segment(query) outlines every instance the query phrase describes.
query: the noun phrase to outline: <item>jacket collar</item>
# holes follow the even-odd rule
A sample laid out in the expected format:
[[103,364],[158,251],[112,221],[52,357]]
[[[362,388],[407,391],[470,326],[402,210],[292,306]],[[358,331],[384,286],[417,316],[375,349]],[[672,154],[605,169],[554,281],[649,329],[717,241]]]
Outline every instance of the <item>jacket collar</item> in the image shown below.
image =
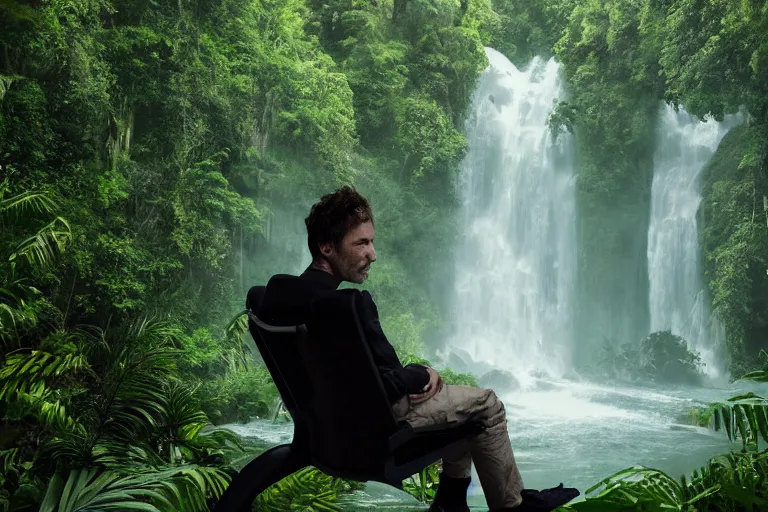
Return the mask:
[[342,279],[326,271],[314,268],[310,266],[301,275],[302,278],[309,279],[329,289],[337,289],[342,282]]

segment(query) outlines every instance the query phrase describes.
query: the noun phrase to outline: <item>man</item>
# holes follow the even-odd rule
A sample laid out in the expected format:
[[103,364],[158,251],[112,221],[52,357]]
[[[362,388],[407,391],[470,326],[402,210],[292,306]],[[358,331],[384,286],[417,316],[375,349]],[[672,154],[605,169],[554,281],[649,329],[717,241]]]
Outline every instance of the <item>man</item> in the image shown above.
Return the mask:
[[[360,316],[371,351],[397,419],[406,421],[414,427],[477,419],[485,424],[486,430],[444,461],[437,494],[430,512],[467,512],[466,494],[470,481],[472,461],[475,465],[490,512],[503,512],[521,509],[523,482],[517,467],[507,431],[504,406],[492,390],[460,386],[444,385],[438,373],[433,369],[418,365],[402,366],[380,326],[377,308],[369,293],[363,291],[364,303]],[[342,187],[334,193],[325,195],[314,205],[305,221],[308,234],[308,244],[313,260],[310,266],[300,277],[306,284],[304,297],[294,299],[306,304],[320,295],[333,292],[344,281],[361,284],[365,281],[376,258],[373,214],[366,199],[351,187]]]
[[[490,512],[519,512],[551,510],[577,496],[578,491],[559,488],[539,493],[523,489],[523,483],[516,465],[507,430],[504,406],[492,390],[446,385],[434,369],[415,364],[403,366],[381,328],[377,307],[369,293],[363,290],[363,304],[358,312],[369,346],[397,420],[403,420],[415,427],[479,420],[485,424],[485,431],[444,459],[439,487],[430,512],[469,512],[466,499],[471,473],[471,463],[475,464]],[[312,262],[290,291],[278,290],[274,297],[265,296],[259,313],[276,325],[291,325],[305,322],[313,300],[325,294],[334,293],[341,282],[364,283],[375,260],[373,215],[366,199],[351,187],[342,187],[333,193],[325,195],[313,207],[305,220]],[[251,477],[242,474],[239,486]],[[232,494],[248,494],[238,490]]]

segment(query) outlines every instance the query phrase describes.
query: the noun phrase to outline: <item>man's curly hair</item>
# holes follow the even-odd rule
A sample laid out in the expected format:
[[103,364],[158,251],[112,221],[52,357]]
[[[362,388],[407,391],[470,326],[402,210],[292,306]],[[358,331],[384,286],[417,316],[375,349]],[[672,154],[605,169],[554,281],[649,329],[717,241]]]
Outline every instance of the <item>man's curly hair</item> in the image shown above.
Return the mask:
[[323,196],[317,203],[313,205],[305,221],[308,237],[308,246],[313,258],[317,259],[320,255],[320,245],[329,242],[333,243],[335,247],[339,248],[344,237],[350,230],[365,222],[373,222],[373,215],[367,199],[350,186],[343,186],[334,192]]

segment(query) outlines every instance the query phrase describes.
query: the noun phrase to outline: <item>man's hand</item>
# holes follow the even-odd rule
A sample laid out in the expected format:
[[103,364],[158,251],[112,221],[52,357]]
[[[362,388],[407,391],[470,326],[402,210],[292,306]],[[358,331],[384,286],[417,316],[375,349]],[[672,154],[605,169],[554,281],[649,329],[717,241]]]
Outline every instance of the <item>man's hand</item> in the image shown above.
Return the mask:
[[430,378],[428,384],[423,389],[421,393],[408,395],[412,404],[418,404],[427,401],[438,393],[443,388],[443,382],[440,376],[434,369],[427,367]]

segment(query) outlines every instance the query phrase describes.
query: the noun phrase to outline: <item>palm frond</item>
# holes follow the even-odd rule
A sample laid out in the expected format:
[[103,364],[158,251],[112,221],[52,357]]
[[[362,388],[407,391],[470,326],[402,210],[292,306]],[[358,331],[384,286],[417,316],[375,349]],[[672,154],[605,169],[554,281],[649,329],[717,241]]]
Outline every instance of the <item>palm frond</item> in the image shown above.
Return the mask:
[[[583,512],[590,511],[639,510],[675,510],[680,511],[687,510],[698,497],[690,498],[685,488],[671,477],[660,471],[642,466],[635,466],[618,472],[600,481],[586,491],[587,496],[585,500],[569,504],[561,509]],[[717,491],[717,487],[704,490],[703,496]]]
[[17,338],[19,334],[19,330],[25,327],[33,326],[36,322],[37,318],[30,309],[24,307],[24,304],[16,304],[16,307],[4,303],[0,303],[0,339],[6,344]]
[[[52,438],[43,444],[41,451],[42,456],[61,464],[61,467],[90,467],[97,463],[98,459],[94,445],[96,442],[91,434],[87,430],[74,430],[60,431]],[[125,452],[125,446],[121,444],[121,450]]]
[[729,440],[736,440],[740,438],[745,449],[752,442],[758,449],[760,437],[768,443],[768,399],[752,393],[747,393],[729,398],[727,403],[716,403],[710,404],[714,411],[714,427],[716,431],[725,430]]
[[190,453],[185,454],[181,453],[181,448],[188,445],[194,441],[201,429],[209,423],[207,416],[200,410],[199,405],[194,397],[195,387],[175,381],[166,381],[164,388],[166,404],[165,413],[161,423],[158,427],[158,432],[162,433],[162,444],[167,447],[168,459],[171,463],[187,460]]
[[593,512],[611,512],[619,510],[670,510],[683,511],[706,510],[768,510],[768,453],[742,452],[713,457],[702,469],[694,471],[689,482],[684,476],[678,482],[662,472],[641,466],[625,469],[614,474],[588,489],[584,500],[571,503],[557,510],[564,511]]
[[654,502],[662,505],[666,508],[678,508],[683,499],[683,491],[678,482],[662,472],[649,468],[638,466],[617,473],[603,480],[594,486],[587,490],[587,494],[597,492],[597,498],[608,498],[618,504],[634,505],[645,502]]
[[22,411],[25,415],[31,414],[35,416],[39,425],[46,430],[54,432],[65,432],[70,431],[85,432],[84,428],[75,418],[70,415],[67,405],[55,397],[55,391],[48,389],[41,383],[27,393],[18,393],[14,402],[8,407],[13,413],[7,416],[21,416]]
[[34,234],[20,243],[10,257],[10,261],[14,261],[18,258],[24,257],[32,267],[44,268],[52,264],[55,259],[57,254],[63,251],[68,243],[71,241],[72,235],[70,227],[67,221],[61,217],[57,217]]
[[46,301],[35,298],[37,290],[33,288],[14,283],[14,287],[7,287],[0,289],[0,339],[7,347],[17,346],[24,333],[37,326],[41,315],[46,308]]
[[164,382],[174,369],[178,350],[163,347],[147,348],[130,344],[117,350],[104,372],[106,376],[98,392],[98,401],[95,405],[99,416],[97,430],[108,437],[126,441],[134,441],[138,439],[148,439],[166,414],[167,403],[163,388]]
[[243,310],[230,319],[225,328],[225,335],[228,340],[233,340],[236,346],[242,346],[246,343],[243,338],[248,331],[248,321],[247,310]]
[[167,411],[166,383],[173,372],[178,351],[164,346],[145,347],[156,343],[158,337],[162,339],[153,328],[151,323],[145,323],[131,332],[146,335],[155,340],[128,338],[107,343],[96,333],[81,334],[97,341],[89,345],[94,349],[90,359],[97,365],[92,374],[93,378],[90,393],[78,395],[79,422],[85,426],[86,434],[66,432],[61,433],[47,445],[53,459],[62,460],[70,457],[79,464],[101,463],[113,467],[120,461],[154,464],[167,462],[155,454],[157,448],[151,442],[158,428],[166,423]]
[[126,339],[129,344],[147,348],[151,347],[168,346],[178,346],[177,342],[182,333],[178,325],[168,321],[154,319],[150,317],[142,317],[132,324],[129,328],[126,334]]
[[145,442],[139,441],[129,444],[105,440],[95,445],[91,453],[94,463],[100,464],[109,469],[118,470],[124,470],[131,467],[160,467],[168,463],[154,448]]
[[32,214],[40,214],[53,215],[59,207],[59,203],[54,197],[47,193],[38,191],[26,191],[6,199],[0,198],[0,213],[18,218]]
[[10,400],[15,393],[28,393],[47,378],[58,377],[90,371],[90,366],[84,354],[80,353],[74,346],[71,351],[58,355],[40,350],[34,350],[24,353],[17,353],[9,355],[0,367],[0,400]]
[[59,473],[54,476],[50,483],[39,512],[73,512],[139,510],[147,512],[162,512],[180,510],[195,512],[207,510],[206,501],[208,496],[219,497],[228,484],[229,478],[223,471],[216,469],[189,465],[159,470],[145,468],[128,474],[92,469],[73,470],[66,477]]
[[240,371],[244,371],[248,366],[249,362],[247,356],[249,354],[254,357],[261,358],[254,344],[249,342],[245,336],[248,331],[248,323],[247,310],[243,310],[237,314],[230,320],[225,328],[225,335],[230,347],[225,350],[225,358],[228,362],[229,371],[233,372]]
[[145,438],[149,436],[158,423],[158,418],[165,414],[165,398],[159,385],[158,375],[154,373],[142,373],[144,368],[152,368],[153,359],[164,360],[165,353],[151,353],[146,355],[144,359],[137,362],[127,362],[118,366],[115,370],[117,374],[112,391],[105,395],[103,428],[112,435],[120,439],[129,440],[139,437]]
[[[219,468],[188,465],[167,471],[173,480],[169,483],[161,482],[169,499],[174,505],[174,510],[190,510],[190,512],[209,511],[206,500],[209,496],[219,499],[230,483],[230,478],[228,474]],[[176,485],[177,490],[173,488],[172,484]]]
[[196,386],[174,380],[165,382],[164,390],[166,395],[167,406],[167,410],[166,422],[169,427],[175,429],[190,427],[194,427],[194,435],[196,435],[200,428],[208,423],[208,418],[200,409],[195,396]]
[[202,412],[195,393],[198,387],[172,380],[166,382],[164,386],[166,401],[166,412],[157,428],[157,442],[165,448],[170,463],[188,462],[203,462],[215,459],[220,460],[223,456],[223,449],[243,451],[241,439],[231,431],[221,428],[213,428],[206,414]]
[[259,495],[256,502],[258,510],[266,512],[281,512],[289,510],[321,510],[329,512],[342,512],[337,502],[339,495],[352,490],[346,481],[325,474],[313,467],[307,467],[285,478]]
[[67,405],[62,399],[61,390],[48,385],[49,380],[72,376],[90,370],[87,360],[75,346],[61,345],[59,355],[39,350],[22,353],[15,353],[8,356],[0,367],[0,401],[5,402],[7,417],[20,417],[33,414],[42,428],[53,432],[82,431],[83,427],[70,413]]

